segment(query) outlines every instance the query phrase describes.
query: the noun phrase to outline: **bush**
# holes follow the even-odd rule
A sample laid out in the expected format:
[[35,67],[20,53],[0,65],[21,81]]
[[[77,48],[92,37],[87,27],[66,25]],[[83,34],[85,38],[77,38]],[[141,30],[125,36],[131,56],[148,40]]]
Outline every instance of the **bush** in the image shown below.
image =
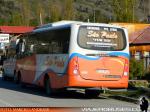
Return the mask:
[[142,60],[138,60],[132,59],[131,58],[130,63],[129,74],[130,72],[129,77],[131,79],[141,79],[143,77],[144,73],[144,61]]
[[150,71],[148,72],[146,72],[143,78],[143,79],[148,80],[150,80]]
[[149,87],[149,84],[147,80],[130,80],[129,83],[129,88],[138,87],[147,87],[145,88]]

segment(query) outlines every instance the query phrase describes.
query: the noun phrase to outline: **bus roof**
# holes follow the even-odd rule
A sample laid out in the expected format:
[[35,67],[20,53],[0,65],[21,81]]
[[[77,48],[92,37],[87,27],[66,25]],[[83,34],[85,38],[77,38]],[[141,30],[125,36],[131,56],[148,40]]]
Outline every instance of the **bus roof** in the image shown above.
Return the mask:
[[64,21],[60,21],[52,23],[51,23],[36,27],[31,33],[34,34],[35,33],[39,33],[44,31],[48,31],[54,29],[59,29],[57,28],[65,29],[71,27],[72,24],[89,25],[102,26],[108,27],[108,26],[112,27],[111,26],[118,28],[123,28],[121,27],[116,25],[101,23],[91,23],[87,22],[75,21],[68,21],[62,20]]
[[81,23],[83,22],[75,21],[68,21],[62,20],[64,21],[60,21],[56,22],[43,25],[36,27],[35,29],[43,28],[54,27],[55,26],[68,25],[75,23]]

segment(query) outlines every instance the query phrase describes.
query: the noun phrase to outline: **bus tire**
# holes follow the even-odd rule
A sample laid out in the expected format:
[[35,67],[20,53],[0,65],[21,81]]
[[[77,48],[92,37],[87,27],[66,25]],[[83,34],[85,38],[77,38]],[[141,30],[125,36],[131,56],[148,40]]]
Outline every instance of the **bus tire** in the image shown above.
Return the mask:
[[21,75],[20,72],[16,73],[18,74],[14,73],[14,81],[16,84],[20,84],[21,79]]
[[20,84],[21,88],[26,88],[26,83],[25,83],[21,81]]
[[25,88],[26,86],[26,84],[22,81],[22,77],[20,73],[19,78],[19,86],[20,84],[21,88]]
[[14,76],[14,81],[17,85],[18,83],[18,77],[15,71]]
[[85,92],[86,97],[90,98],[88,97],[93,98],[94,96],[94,98],[99,96],[101,91],[99,90],[90,89],[86,89]]
[[52,95],[52,89],[50,83],[50,78],[46,75],[44,79],[44,86],[46,94],[47,95],[49,96]]

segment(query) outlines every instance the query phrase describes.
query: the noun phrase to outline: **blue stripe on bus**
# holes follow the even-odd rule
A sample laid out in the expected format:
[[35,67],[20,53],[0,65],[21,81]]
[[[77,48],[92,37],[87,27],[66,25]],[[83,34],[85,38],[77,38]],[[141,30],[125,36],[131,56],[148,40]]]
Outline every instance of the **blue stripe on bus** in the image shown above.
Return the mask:
[[[69,62],[73,57],[77,56],[84,59],[91,60],[97,60],[102,57],[98,56],[92,57],[87,56],[77,53],[72,53],[70,57],[69,58]],[[110,52],[112,53],[108,53],[108,57],[110,55],[111,58],[111,55],[116,56],[123,56],[127,58],[129,58],[129,54],[128,53],[118,52]]]
[[86,56],[78,53],[72,53],[70,57],[69,58],[69,62],[73,57],[77,56],[84,59],[91,60],[95,60],[99,59],[99,56],[93,57]]
[[111,55],[118,56],[123,56],[129,59],[130,57],[131,56],[127,53],[121,52],[110,52],[112,53],[108,53],[111,57]]
[[[97,60],[101,58],[100,56],[92,57],[87,56],[77,53],[72,53],[71,56],[70,56],[68,61],[65,67],[63,68],[65,68],[64,71],[65,72],[59,73],[55,72],[50,68],[49,68],[42,72],[40,76],[35,80],[34,79],[34,83],[42,77],[42,75],[47,73],[50,72],[56,73],[59,77],[60,76],[61,76],[65,75],[67,70],[68,64],[72,58],[76,57],[74,56],[79,56],[77,57],[89,60]],[[112,52],[107,54],[109,55],[112,56],[110,55],[117,56],[123,56],[127,58],[129,58],[129,54],[128,53],[118,52]],[[58,74],[62,74],[60,75],[59,75]]]
[[62,29],[71,28],[71,25],[69,24],[65,25],[57,26],[42,28],[36,29],[31,32],[34,33],[38,33],[47,31],[51,30]]

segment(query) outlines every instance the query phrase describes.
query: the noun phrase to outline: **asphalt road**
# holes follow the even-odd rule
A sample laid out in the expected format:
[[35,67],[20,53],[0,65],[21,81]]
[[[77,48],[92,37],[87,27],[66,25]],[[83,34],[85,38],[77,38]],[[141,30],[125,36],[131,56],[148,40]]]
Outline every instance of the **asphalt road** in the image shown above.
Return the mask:
[[53,96],[49,97],[46,96],[43,89],[34,87],[30,87],[22,88],[18,85],[13,83],[11,80],[7,81],[5,81],[1,80],[1,75],[0,77],[0,107],[93,107],[104,108],[108,107],[113,108],[139,108],[139,105],[131,103],[121,101],[107,98],[103,97],[93,98],[86,98],[84,94],[80,92],[72,90],[68,91],[64,93],[60,93]]

